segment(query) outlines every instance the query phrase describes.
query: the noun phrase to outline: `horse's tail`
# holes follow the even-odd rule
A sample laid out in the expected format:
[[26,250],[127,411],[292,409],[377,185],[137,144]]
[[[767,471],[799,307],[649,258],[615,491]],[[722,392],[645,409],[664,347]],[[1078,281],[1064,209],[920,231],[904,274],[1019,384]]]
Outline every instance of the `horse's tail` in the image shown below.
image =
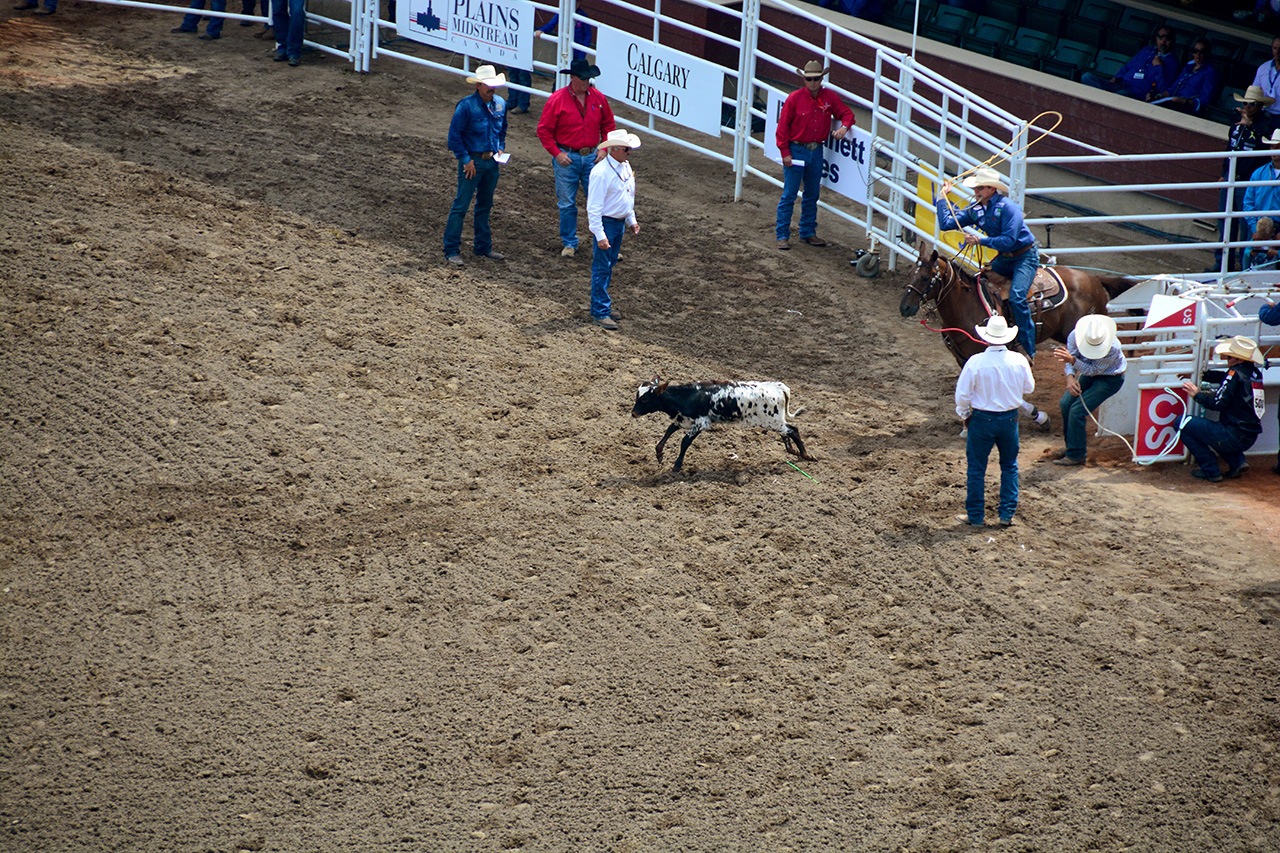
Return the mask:
[[1139,279],[1129,277],[1117,276],[1110,277],[1099,277],[1099,281],[1107,292],[1110,298],[1114,298],[1139,283]]

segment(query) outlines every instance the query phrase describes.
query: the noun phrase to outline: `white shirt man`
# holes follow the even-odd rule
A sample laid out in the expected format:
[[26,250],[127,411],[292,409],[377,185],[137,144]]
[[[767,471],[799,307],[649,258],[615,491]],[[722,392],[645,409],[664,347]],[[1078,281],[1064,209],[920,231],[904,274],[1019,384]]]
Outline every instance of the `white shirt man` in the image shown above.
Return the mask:
[[640,138],[624,130],[612,130],[598,147],[607,149],[607,155],[592,168],[589,180],[587,204],[588,224],[596,243],[593,253],[591,272],[591,314],[595,324],[609,331],[618,329],[608,289],[613,269],[617,262],[624,231],[629,226],[636,235],[640,230],[634,210],[636,190],[636,179],[629,160],[630,151],[641,146]]
[[1005,528],[1012,524],[1018,501],[1019,483],[1017,460],[1019,441],[1017,417],[1025,395],[1034,391],[1035,384],[1028,360],[1022,354],[1009,351],[1005,345],[1017,338],[1018,327],[1008,325],[1003,316],[996,315],[974,329],[989,348],[967,360],[957,382],[955,400],[957,415],[968,423],[966,515],[958,519],[976,528],[984,525],[985,507],[985,473],[992,446],[999,450],[1001,476],[998,512],[1000,525]]

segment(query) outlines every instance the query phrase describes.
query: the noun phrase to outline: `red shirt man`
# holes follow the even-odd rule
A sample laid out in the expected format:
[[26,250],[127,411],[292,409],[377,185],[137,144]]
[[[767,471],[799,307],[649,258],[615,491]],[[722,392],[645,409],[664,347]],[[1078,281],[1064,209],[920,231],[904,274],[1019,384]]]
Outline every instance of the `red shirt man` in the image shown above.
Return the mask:
[[[816,235],[816,216],[822,176],[823,146],[830,135],[842,140],[854,123],[853,113],[832,90],[823,87],[822,80],[829,71],[816,61],[809,61],[803,70],[796,69],[804,78],[805,86],[789,95],[782,107],[777,126],[776,140],[784,167],[784,187],[777,213],[776,237],[779,249],[789,249],[790,225],[796,197],[802,183],[804,188],[799,234],[802,241],[815,246],[823,246],[827,243]],[[832,133],[832,124],[838,121],[840,126]]]
[[577,195],[579,186],[586,195],[591,169],[604,154],[604,149],[596,148],[616,126],[614,115],[605,96],[592,86],[591,79],[601,74],[599,68],[583,59],[574,59],[570,68],[561,72],[570,74],[569,85],[556,91],[547,99],[537,126],[537,135],[544,148],[552,155],[563,257],[573,257],[578,246],[577,223]]

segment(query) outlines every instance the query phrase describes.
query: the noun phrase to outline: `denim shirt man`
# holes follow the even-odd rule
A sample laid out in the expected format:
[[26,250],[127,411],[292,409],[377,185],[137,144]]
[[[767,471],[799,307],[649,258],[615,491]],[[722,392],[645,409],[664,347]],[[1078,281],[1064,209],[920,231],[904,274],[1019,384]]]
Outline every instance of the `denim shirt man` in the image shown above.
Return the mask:
[[447,137],[448,146],[458,162],[458,190],[447,219],[443,242],[446,261],[458,267],[463,263],[460,252],[462,227],[466,213],[474,196],[474,255],[502,261],[503,255],[493,251],[489,219],[499,174],[499,164],[495,156],[504,153],[507,130],[506,101],[494,92],[495,88],[506,84],[505,76],[497,73],[492,65],[478,67],[475,76],[466,78],[477,87],[475,93],[459,101],[452,117]]
[[1038,252],[1035,239],[1025,222],[1021,208],[1001,193],[1009,191],[1000,175],[993,169],[982,167],[962,183],[974,190],[978,201],[954,214],[947,197],[953,185],[948,180],[939,189],[936,208],[939,229],[945,231],[974,226],[982,230],[986,236],[977,236],[966,231],[964,245],[978,245],[995,250],[999,253],[990,263],[992,271],[1011,280],[1009,301],[1015,325],[1018,329],[1018,342],[1030,360],[1034,358],[1036,334],[1027,299],[1038,265]]

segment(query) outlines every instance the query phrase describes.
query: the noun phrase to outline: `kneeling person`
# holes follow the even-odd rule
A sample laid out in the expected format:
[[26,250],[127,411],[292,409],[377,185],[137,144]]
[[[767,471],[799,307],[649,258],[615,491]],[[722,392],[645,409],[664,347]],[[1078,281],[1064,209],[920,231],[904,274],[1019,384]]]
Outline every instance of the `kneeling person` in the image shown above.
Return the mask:
[[[1227,371],[1210,370],[1203,373],[1205,383],[1216,383],[1217,387],[1210,391],[1201,391],[1199,386],[1187,380],[1181,387],[1202,407],[1219,413],[1218,422],[1199,416],[1191,417],[1182,430],[1181,439],[1201,467],[1191,473],[1194,477],[1214,483],[1239,476],[1248,468],[1244,452],[1252,446],[1260,434],[1263,405],[1262,375],[1259,366],[1264,362],[1256,343],[1247,337],[1236,336],[1216,345],[1214,353],[1226,357]],[[1221,472],[1215,453],[1221,456],[1229,467],[1225,474]]]

